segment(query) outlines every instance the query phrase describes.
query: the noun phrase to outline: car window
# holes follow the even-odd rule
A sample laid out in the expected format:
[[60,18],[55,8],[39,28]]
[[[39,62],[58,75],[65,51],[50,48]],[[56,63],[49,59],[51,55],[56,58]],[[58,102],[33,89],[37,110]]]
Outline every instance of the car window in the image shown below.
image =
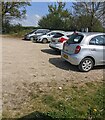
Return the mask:
[[52,31],[51,35],[55,35],[57,33],[53,32]]
[[67,35],[67,36],[69,39],[71,35]]
[[70,44],[76,44],[81,42],[84,36],[82,35],[77,34],[74,34],[70,35],[68,40],[67,43]]
[[52,34],[50,33],[46,35],[50,36]]
[[57,38],[64,36],[65,35],[61,33],[57,33],[52,37]]
[[100,45],[105,46],[105,35],[101,35],[97,36],[91,39],[89,43],[91,45]]
[[36,33],[44,33],[48,32],[48,30],[37,30]]

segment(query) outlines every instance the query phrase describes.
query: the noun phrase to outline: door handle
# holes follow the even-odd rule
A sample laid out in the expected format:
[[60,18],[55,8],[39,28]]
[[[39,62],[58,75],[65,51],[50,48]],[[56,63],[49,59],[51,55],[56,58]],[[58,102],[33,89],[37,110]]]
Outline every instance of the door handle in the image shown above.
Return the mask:
[[92,51],[96,51],[96,49],[94,48],[92,49],[90,50]]

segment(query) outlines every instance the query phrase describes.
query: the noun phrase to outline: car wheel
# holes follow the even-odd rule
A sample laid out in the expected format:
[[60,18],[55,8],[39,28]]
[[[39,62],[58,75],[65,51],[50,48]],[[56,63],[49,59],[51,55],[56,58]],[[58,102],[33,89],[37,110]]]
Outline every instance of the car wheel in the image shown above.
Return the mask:
[[35,41],[34,37],[32,37],[30,38],[33,43],[36,43],[36,39]]
[[47,43],[48,41],[48,40],[44,38],[42,41],[43,43]]
[[90,71],[93,67],[94,63],[92,59],[90,58],[85,58],[80,62],[79,66],[78,66],[80,71],[86,72]]

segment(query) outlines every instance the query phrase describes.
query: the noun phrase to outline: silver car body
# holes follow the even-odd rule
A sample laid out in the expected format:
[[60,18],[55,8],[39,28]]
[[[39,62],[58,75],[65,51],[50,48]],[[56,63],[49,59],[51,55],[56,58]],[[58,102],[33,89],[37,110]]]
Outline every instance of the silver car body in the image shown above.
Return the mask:
[[[87,57],[89,57],[93,59],[94,63],[94,65],[105,65],[105,55],[104,57],[105,49],[105,45],[95,45],[89,44],[89,42],[93,40],[95,37],[100,36],[104,36],[103,41],[104,39],[104,44],[105,44],[105,33],[78,33],[78,34],[83,36],[83,38],[81,42],[76,44],[69,44],[66,42],[62,51],[61,52],[61,57],[67,61],[74,65],[79,65],[82,60]],[[75,54],[75,50],[78,45],[82,48],[80,49],[79,53]]]

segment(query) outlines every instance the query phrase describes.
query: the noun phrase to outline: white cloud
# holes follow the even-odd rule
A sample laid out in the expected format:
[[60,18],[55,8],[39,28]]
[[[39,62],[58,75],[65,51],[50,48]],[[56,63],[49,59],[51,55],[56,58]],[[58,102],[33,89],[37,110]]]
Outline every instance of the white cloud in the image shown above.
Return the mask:
[[14,19],[12,22],[12,24],[18,24],[19,23],[23,25],[21,26],[38,26],[38,22],[41,18],[42,17],[37,14],[31,16],[27,15],[26,14],[26,19],[18,20],[20,19]]

